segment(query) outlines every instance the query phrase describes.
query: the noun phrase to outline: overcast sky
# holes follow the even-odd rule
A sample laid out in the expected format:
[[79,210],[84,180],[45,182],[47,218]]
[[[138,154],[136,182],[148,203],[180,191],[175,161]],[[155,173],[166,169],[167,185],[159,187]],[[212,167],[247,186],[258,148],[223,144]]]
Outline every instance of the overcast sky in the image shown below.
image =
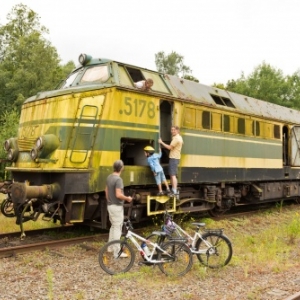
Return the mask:
[[77,64],[79,53],[86,53],[96,57],[107,58],[155,70],[155,54],[161,50],[168,54],[175,51],[184,57],[184,63],[192,69],[192,75],[199,79],[201,83],[209,85],[216,83],[225,83],[229,80],[240,78],[242,71],[247,76],[259,65],[264,61],[277,69],[281,69],[285,75],[290,75],[300,69],[300,0],[168,0],[87,0],[83,1],[73,0],[7,0],[1,1],[0,12],[0,25],[4,25],[7,21],[7,15],[15,5],[23,3],[39,15],[41,24],[50,29],[47,38],[57,50],[63,64],[71,60]]

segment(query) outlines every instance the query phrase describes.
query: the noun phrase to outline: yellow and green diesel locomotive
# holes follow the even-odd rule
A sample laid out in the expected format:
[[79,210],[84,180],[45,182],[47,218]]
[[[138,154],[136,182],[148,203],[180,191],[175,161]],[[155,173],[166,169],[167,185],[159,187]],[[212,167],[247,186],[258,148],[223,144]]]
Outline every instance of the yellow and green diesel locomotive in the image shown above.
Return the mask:
[[[222,213],[232,207],[299,197],[300,159],[299,152],[300,128],[300,112],[284,107],[169,75],[111,60],[80,54],[79,65],[57,89],[40,93],[27,99],[22,107],[17,137],[10,138],[3,143],[11,165],[7,168],[13,179],[7,192],[14,208],[14,215],[20,225],[29,220],[36,220],[41,214],[45,220],[59,221],[63,224],[70,223],[83,223],[108,228],[107,211],[104,191],[107,176],[112,172],[113,161],[121,158],[126,166],[122,175],[126,195],[134,195],[134,202],[125,206],[125,214],[137,223],[154,214],[162,213],[167,209],[177,212],[201,212]],[[178,125],[184,141],[178,173],[178,182],[180,189],[180,197],[156,196],[157,186],[144,154],[144,147],[150,145],[158,151],[160,136],[165,143],[171,143],[171,125]],[[135,87],[134,82],[152,78],[154,83],[150,91],[144,91]],[[168,178],[168,151],[162,148],[163,154],[161,161]]]

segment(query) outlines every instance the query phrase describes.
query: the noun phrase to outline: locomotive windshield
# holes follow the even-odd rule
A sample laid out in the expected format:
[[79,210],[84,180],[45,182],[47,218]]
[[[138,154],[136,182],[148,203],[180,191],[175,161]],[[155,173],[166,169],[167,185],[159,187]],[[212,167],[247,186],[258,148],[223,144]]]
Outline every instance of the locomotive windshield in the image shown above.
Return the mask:
[[80,71],[79,69],[78,71],[73,73],[63,82],[62,86],[58,87],[60,88],[63,89],[61,88],[66,88],[72,86],[72,84]]
[[92,83],[103,83],[107,81],[109,77],[109,73],[108,66],[106,65],[100,65],[102,66],[96,65],[98,66],[94,66],[87,68],[81,68],[75,72],[70,75],[64,82],[60,88],[62,89],[65,88],[72,86],[87,84]]
[[107,81],[109,77],[109,75],[108,66],[104,65],[105,66],[96,66],[88,68],[85,72],[81,79],[79,84],[82,83],[96,82],[100,82],[102,83]]

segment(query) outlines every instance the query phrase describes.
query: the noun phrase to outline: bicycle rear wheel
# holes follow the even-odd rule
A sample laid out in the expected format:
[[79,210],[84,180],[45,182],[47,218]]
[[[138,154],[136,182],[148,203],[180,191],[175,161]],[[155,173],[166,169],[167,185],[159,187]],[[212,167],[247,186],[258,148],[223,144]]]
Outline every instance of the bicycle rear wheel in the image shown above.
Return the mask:
[[105,244],[100,250],[98,259],[100,266],[103,270],[109,274],[113,275],[126,272],[130,270],[134,263],[135,257],[135,253],[131,246],[124,240],[115,240]]
[[158,252],[158,260],[164,260],[165,262],[158,265],[161,271],[165,274],[169,276],[182,276],[186,274],[192,267],[193,261],[192,254],[188,246],[184,243],[180,241],[169,241],[161,246],[168,254],[165,254],[161,252]]
[[232,255],[233,251],[232,250],[232,246],[230,240],[225,236],[221,234],[208,232],[208,233],[203,234],[202,239],[198,239],[196,245],[196,250],[202,252],[197,254],[198,260],[204,265],[211,268],[218,268],[222,267],[226,265],[230,262]]

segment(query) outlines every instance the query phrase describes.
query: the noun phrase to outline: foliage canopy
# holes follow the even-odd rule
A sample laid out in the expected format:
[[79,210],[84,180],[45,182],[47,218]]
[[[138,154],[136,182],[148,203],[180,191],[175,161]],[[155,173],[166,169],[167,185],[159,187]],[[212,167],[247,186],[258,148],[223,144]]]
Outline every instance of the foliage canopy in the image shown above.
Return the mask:
[[158,73],[159,72],[167,74],[173,75],[193,81],[199,82],[198,79],[191,75],[192,71],[189,67],[184,64],[184,57],[176,52],[174,51],[167,55],[162,51],[161,51],[155,54],[155,62]]
[[[282,70],[275,68],[264,62],[257,66],[249,76],[245,77],[244,73],[242,73],[240,78],[236,80],[231,80],[227,82],[225,89],[234,92],[280,105],[296,109],[300,109],[300,75],[299,71],[294,73],[292,76],[284,76]],[[222,88],[222,86],[218,85],[217,86]]]
[[0,28],[0,111],[11,111],[15,106],[19,112],[20,107],[24,100],[40,91],[53,89],[66,74],[74,67],[74,63],[66,68],[60,65],[60,60],[57,51],[45,37],[48,31],[45,27],[40,24],[38,15],[22,3],[14,7],[7,17],[8,23]]

